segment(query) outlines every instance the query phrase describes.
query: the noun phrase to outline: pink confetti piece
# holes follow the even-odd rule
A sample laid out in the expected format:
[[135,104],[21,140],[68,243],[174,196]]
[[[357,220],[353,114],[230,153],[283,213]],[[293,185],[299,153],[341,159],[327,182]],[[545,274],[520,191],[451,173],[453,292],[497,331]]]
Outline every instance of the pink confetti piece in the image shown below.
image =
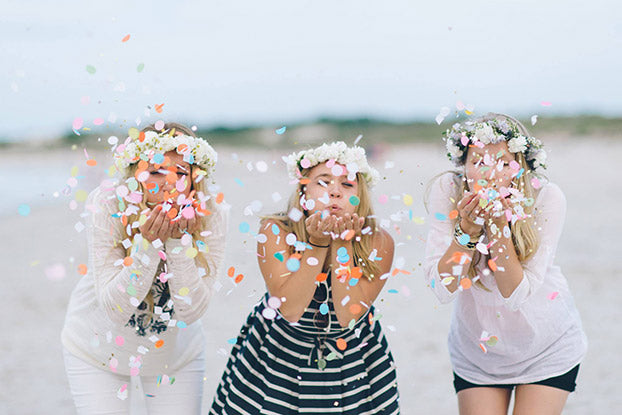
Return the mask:
[[560,293],[556,291],[554,292],[553,292],[548,295],[548,299],[550,300],[554,300],[559,294]]
[[73,120],[72,127],[75,130],[79,130],[83,125],[83,119],[78,117]]
[[552,106],[552,103],[548,101],[542,101],[540,104],[543,106],[548,107]]
[[97,126],[102,125],[104,123],[104,119],[102,118],[96,118],[93,120],[93,124]]

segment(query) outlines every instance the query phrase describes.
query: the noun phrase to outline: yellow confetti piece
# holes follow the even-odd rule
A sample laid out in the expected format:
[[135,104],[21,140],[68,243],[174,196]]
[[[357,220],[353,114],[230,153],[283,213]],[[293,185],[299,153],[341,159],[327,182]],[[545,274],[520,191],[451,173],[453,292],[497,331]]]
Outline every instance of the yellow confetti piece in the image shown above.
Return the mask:
[[88,197],[88,193],[84,190],[77,190],[75,194],[75,200],[78,202],[85,202]]
[[71,177],[76,177],[78,175],[78,171],[79,171],[77,166],[73,166],[70,171]]
[[111,165],[108,170],[107,173],[109,177],[112,177],[116,175],[117,169],[115,165]]
[[133,127],[129,129],[128,134],[132,139],[138,139],[140,131],[134,127]]
[[405,194],[403,197],[403,201],[406,206],[408,206],[412,205],[413,201],[413,197],[409,194]]
[[120,305],[116,304],[117,309],[122,313],[123,313],[123,310]]
[[181,287],[178,292],[180,296],[186,296],[189,292],[190,291],[188,287]]
[[189,258],[193,258],[197,256],[198,251],[196,248],[192,247],[191,247],[186,250],[185,255]]
[[424,224],[425,222],[425,218],[423,217],[419,217],[415,216],[414,218],[413,216],[413,222],[417,224]]

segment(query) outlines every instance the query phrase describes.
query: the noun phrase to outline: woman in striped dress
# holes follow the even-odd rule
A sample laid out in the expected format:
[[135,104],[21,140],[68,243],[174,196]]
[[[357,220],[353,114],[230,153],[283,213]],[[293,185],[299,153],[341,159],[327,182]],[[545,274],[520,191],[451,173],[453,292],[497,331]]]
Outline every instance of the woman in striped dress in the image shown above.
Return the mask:
[[367,188],[378,179],[378,173],[368,165],[364,149],[336,142],[290,155],[287,159],[290,176],[299,183],[285,213],[265,218],[257,235],[259,264],[268,292],[250,314],[237,339],[218,388],[210,414],[288,414],[292,413],[399,414],[395,365],[372,305],[384,285],[393,260],[394,246],[391,235],[376,226]]

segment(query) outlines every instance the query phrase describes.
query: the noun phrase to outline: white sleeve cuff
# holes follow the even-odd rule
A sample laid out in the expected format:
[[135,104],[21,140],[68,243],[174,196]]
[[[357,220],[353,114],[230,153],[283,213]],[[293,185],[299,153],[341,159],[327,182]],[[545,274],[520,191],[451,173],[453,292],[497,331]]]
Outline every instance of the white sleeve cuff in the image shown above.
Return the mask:
[[523,277],[521,281],[509,297],[505,298],[500,294],[503,300],[506,307],[512,311],[518,310],[522,305],[527,297],[528,297],[531,286],[529,281],[523,272]]

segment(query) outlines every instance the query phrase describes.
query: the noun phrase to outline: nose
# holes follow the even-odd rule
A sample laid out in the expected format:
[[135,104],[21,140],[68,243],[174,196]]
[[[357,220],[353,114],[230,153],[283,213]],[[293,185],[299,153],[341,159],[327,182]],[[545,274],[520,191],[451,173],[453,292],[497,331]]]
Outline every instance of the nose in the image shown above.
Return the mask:
[[341,191],[339,187],[338,183],[332,182],[329,186],[329,196],[332,198],[340,198],[342,195]]

